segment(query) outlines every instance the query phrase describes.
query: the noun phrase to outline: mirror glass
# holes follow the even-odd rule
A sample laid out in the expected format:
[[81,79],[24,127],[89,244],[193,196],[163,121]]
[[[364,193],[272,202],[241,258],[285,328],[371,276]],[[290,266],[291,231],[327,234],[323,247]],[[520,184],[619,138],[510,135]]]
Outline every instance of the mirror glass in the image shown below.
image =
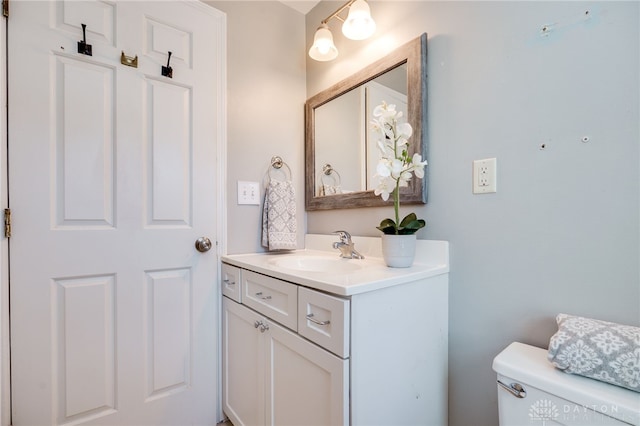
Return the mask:
[[[306,189],[306,210],[349,208],[388,205],[392,199],[386,202],[374,194],[371,181],[380,155],[377,146],[378,135],[373,132],[370,125],[373,109],[383,101],[389,104],[395,104],[414,129],[408,148],[411,153],[418,152],[426,159],[425,127],[426,89],[426,33],[406,44],[363,70],[309,99],[305,107]],[[426,176],[422,180],[414,178],[401,193],[402,204],[417,204],[426,202]]]
[[[406,64],[403,64],[337,97],[315,109],[315,170],[317,170],[315,196],[324,196],[362,191],[373,190],[371,180],[380,156],[376,142],[379,136],[371,130],[370,124],[374,107],[383,101],[396,105],[396,110],[403,112],[405,118],[407,113],[407,77]],[[340,127],[334,124],[341,123]]]

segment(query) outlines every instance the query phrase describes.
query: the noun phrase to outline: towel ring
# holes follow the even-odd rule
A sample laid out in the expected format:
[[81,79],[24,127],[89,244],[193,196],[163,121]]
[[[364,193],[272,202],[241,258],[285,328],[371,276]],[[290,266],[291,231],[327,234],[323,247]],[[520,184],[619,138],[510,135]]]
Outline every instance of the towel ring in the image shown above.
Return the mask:
[[[287,168],[286,169],[288,173],[288,179],[291,180],[292,175],[290,167],[282,160],[282,158],[278,156],[275,156],[271,158],[271,166],[268,171],[268,175],[269,179],[273,179],[271,173],[273,169],[277,170],[281,170],[283,166]],[[285,175],[286,177],[286,172]]]
[[[340,174],[339,172],[330,165],[332,164],[327,163],[322,168],[322,173],[326,176],[330,176],[335,173],[338,177],[337,181],[339,186],[341,179]],[[334,182],[336,180],[335,175],[333,178]]]
[[324,176],[331,177],[333,180],[334,185],[340,185],[341,183],[341,177],[339,173],[328,163],[323,166],[322,173],[320,177],[321,182],[325,185]]
[[[341,187],[341,177],[339,173],[328,163],[323,166],[322,171],[319,175],[320,186],[319,191],[319,196],[335,195],[341,192],[340,185]],[[332,179],[332,183],[328,183],[325,181],[325,177],[329,177]]]

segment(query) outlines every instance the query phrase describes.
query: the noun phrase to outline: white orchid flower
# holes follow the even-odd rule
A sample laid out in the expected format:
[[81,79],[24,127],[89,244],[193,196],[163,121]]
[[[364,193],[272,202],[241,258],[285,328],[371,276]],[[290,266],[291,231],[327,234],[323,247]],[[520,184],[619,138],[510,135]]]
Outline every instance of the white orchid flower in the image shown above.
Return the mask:
[[411,168],[415,174],[418,178],[424,178],[424,166],[427,165],[427,161],[422,161],[421,156],[420,154],[416,153],[415,153],[412,158],[411,164],[412,164]]
[[379,105],[375,107],[373,113],[374,117],[381,117],[385,118],[396,115],[395,114],[395,105],[390,105],[386,104],[383,100],[382,104]]
[[405,165],[403,161],[397,158],[393,158],[395,159],[391,160],[390,167],[391,175],[394,179],[398,179],[401,175],[404,170]]
[[408,144],[408,140],[403,137],[401,137],[397,139],[396,144],[399,147],[404,146]]
[[374,117],[380,117],[383,115],[383,111],[386,109],[386,104],[384,101],[381,105],[377,105],[374,109],[373,113]]
[[398,182],[400,186],[404,187],[408,186],[408,182],[409,182],[412,176],[411,171],[407,170],[404,170],[400,175]]
[[371,122],[371,128],[380,135],[377,144],[380,155],[380,159],[376,167],[376,173],[373,177],[374,185],[374,194],[381,197],[386,202],[393,193],[394,201],[394,208],[396,219],[395,223],[399,225],[400,188],[408,186],[414,174],[420,179],[424,178],[424,168],[427,164],[417,152],[409,158],[409,139],[413,134],[413,129],[409,123],[399,123],[398,120],[403,117],[402,111],[397,111],[395,105],[383,102],[374,108],[373,113],[374,118]]
[[394,191],[395,187],[395,180],[388,178],[383,178],[376,175],[374,179],[375,186],[374,193],[377,196],[381,196],[384,201],[386,201],[389,199],[389,195]]
[[411,137],[412,133],[412,128],[410,124],[405,122],[406,123],[401,123],[397,125],[397,130],[399,134],[402,138],[407,139]]
[[395,131],[394,127],[388,124],[387,124],[383,126],[383,132],[386,138],[391,139],[389,140],[394,140],[395,136]]
[[[395,226],[399,226],[400,222],[399,214],[400,194],[400,188],[408,186],[413,174],[419,178],[424,178],[424,166],[428,163],[422,160],[421,154],[416,153],[409,157],[408,140],[412,135],[413,130],[410,124],[406,122],[401,123],[397,120],[403,117],[402,111],[396,111],[396,105],[383,103],[374,108],[373,114],[375,118],[370,122],[371,128],[381,136],[377,141],[377,146],[381,156],[376,167],[376,173],[373,177],[375,195],[380,196],[386,202],[392,193],[394,198]],[[377,228],[387,233],[389,224]],[[412,228],[414,233],[418,228]],[[398,234],[398,227],[394,231]],[[424,226],[424,220],[421,226]]]
[[381,159],[378,164],[376,168],[376,175],[382,177],[387,177],[391,176],[392,170],[387,160]]

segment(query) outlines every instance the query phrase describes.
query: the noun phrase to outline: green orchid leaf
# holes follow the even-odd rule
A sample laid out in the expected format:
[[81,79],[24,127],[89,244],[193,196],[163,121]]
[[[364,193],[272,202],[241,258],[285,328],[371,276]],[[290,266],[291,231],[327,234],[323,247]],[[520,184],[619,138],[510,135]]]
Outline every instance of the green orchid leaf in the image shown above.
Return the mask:
[[407,227],[407,224],[417,220],[417,217],[415,213],[410,213],[402,220],[399,226],[401,228]]
[[421,219],[417,219],[416,213],[410,213],[402,220],[398,228],[397,233],[401,235],[408,235],[416,233],[420,229],[426,226],[426,222]]
[[387,218],[380,222],[380,227],[386,227],[391,226],[395,228],[396,226],[396,225],[395,221],[389,218]]
[[416,220],[407,224],[404,228],[416,230],[416,231],[420,229],[426,225],[425,221],[423,220]]
[[383,220],[377,228],[379,230],[385,234],[396,234],[396,222],[389,218]]
[[398,230],[398,234],[403,235],[408,235],[416,233],[419,229],[423,228],[426,224],[425,220],[419,219],[421,220],[415,220],[410,222],[403,227],[399,228]]
[[386,228],[379,227],[375,227],[379,230],[384,234],[389,235],[394,235],[396,234],[396,230],[395,227],[384,227]]

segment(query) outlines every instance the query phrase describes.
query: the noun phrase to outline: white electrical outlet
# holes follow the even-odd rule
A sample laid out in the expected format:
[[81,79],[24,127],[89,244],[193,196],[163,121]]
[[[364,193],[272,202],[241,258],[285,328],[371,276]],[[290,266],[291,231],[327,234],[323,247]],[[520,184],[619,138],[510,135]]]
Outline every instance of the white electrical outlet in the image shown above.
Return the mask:
[[239,205],[260,205],[260,194],[259,183],[257,182],[237,181],[237,196]]
[[488,158],[490,159],[476,160],[473,163],[473,194],[496,193],[496,158]]

